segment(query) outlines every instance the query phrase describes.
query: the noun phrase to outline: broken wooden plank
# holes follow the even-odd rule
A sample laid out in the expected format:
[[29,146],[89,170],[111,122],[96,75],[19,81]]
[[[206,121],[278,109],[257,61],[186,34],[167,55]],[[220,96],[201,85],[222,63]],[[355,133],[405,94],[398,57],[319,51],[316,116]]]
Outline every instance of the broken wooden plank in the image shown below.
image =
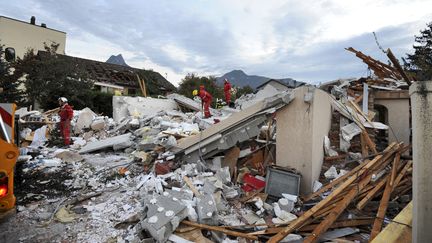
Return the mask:
[[185,182],[189,187],[194,194],[194,195],[198,197],[199,196],[201,196],[201,194],[195,187],[192,182],[187,176],[183,176],[183,179]]
[[386,184],[386,183],[388,179],[389,175],[387,175],[377,183],[373,189],[357,204],[356,208],[360,210],[361,210],[365,207],[367,203],[369,203],[371,199],[372,199],[376,196],[378,192],[382,190]]
[[363,157],[369,156],[368,155],[368,149],[367,149],[368,147],[366,141],[366,139],[363,132],[360,133],[361,148],[361,152]]
[[412,223],[412,214],[413,202],[410,202],[393,220],[390,224],[385,227],[372,241],[372,243],[379,243],[400,242],[411,242],[412,238],[412,231],[411,227]]
[[[303,242],[308,243],[317,242],[322,234],[326,232],[329,227],[336,221],[339,216],[348,206],[352,201],[360,192],[366,185],[370,183],[373,173],[370,173],[360,181],[357,186],[350,190],[350,191],[335,207],[325,218],[313,231],[312,234],[307,237]],[[358,179],[363,177],[363,172],[362,175],[357,178]]]
[[403,78],[404,80],[408,85],[409,87],[411,84],[411,80],[408,76],[404,71],[399,62],[390,49],[388,47],[387,51],[387,55],[391,62],[392,62],[396,69],[400,74]]
[[[374,218],[363,218],[361,219],[352,219],[340,221],[338,221],[334,223],[330,226],[331,229],[335,228],[352,227],[367,225],[371,225],[374,221]],[[284,228],[282,227],[273,227],[265,230],[249,233],[249,235],[262,235],[275,234],[279,232]],[[300,228],[298,231],[303,232],[307,232],[312,231],[320,224],[310,224]]]
[[356,98],[355,97],[354,103],[356,103],[356,104],[363,100],[363,94],[361,95]]
[[402,170],[396,178],[393,186],[395,188],[400,182],[405,175],[407,171],[411,168],[412,164],[412,160],[408,161]]
[[[382,155],[377,155],[374,159],[370,161],[355,174],[350,177],[340,185],[328,196],[322,200],[313,207],[307,211],[284,229],[274,236],[270,238],[268,242],[272,243],[278,242],[284,238],[287,235],[292,232],[296,229],[303,225],[303,223],[315,214],[319,210],[328,204],[334,198],[348,187],[352,183],[362,177],[364,173],[378,164],[382,162]],[[393,153],[392,151],[387,153]]]
[[372,122],[368,117],[361,109],[356,103],[351,100],[349,102],[351,105],[355,110],[356,111],[371,124],[372,124]]
[[343,155],[331,156],[324,157],[324,161],[329,162],[335,161],[342,160],[346,158],[347,154],[341,154]]
[[381,231],[386,211],[387,211],[388,204],[393,187],[390,184],[391,177],[388,177],[387,180],[386,187],[383,194],[374,223],[371,232],[369,242],[373,240],[379,233]]
[[[367,163],[367,161],[365,161],[355,168],[344,175],[334,180],[330,183],[324,186],[317,191],[303,198],[303,201],[306,202],[314,198],[327,191],[341,183],[346,179],[351,176],[353,175],[363,168]],[[384,153],[388,152],[396,146],[396,143],[392,143],[382,152]]]
[[397,173],[400,160],[401,153],[397,153],[394,159],[394,161],[391,172],[390,179],[390,186],[393,186],[396,178],[396,173]]
[[250,235],[246,233],[239,232],[226,229],[226,228],[215,226],[213,226],[202,224],[197,223],[185,220],[183,220],[182,223],[183,224],[190,226],[191,226],[202,229],[206,229],[207,230],[221,232],[227,235],[236,236],[234,237],[239,237],[252,240],[258,240],[258,237],[256,236]]
[[369,136],[369,135],[366,130],[363,130],[364,136],[364,138],[366,142],[369,149],[374,153],[378,153],[376,149],[376,145],[375,144],[371,139]]

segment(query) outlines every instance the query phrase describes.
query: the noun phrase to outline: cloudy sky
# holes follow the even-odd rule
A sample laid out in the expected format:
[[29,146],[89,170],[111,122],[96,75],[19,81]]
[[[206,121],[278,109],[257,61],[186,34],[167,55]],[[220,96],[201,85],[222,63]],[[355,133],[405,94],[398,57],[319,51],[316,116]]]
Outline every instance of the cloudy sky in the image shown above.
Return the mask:
[[176,85],[188,73],[192,72],[201,75],[220,75],[235,69],[240,69],[249,74],[261,75],[273,78],[293,78],[297,80],[315,83],[342,78],[363,76],[367,74],[367,67],[351,53],[343,49],[351,46],[381,60],[386,62],[385,56],[376,45],[372,32],[376,32],[380,44],[385,48],[391,48],[396,56],[400,57],[411,51],[415,35],[432,20],[432,0],[301,0],[148,0],[144,1],[134,0],[28,0],[12,1],[1,0],[0,15],[27,21],[32,15],[36,16],[37,23],[46,23],[48,27],[67,32],[66,54],[105,62],[110,55],[121,53],[129,65],[139,68],[152,69],[161,73]]

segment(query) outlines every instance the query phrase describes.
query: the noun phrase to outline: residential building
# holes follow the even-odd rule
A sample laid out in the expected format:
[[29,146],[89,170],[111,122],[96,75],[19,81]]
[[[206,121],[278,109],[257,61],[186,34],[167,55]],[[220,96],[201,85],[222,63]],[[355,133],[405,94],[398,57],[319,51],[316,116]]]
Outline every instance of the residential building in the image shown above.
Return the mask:
[[33,49],[36,53],[40,50],[44,50],[44,43],[49,45],[53,42],[59,44],[57,51],[60,54],[65,54],[66,36],[66,32],[48,28],[46,24],[42,23],[39,25],[36,24],[36,20],[34,16],[27,22],[3,16],[0,16],[0,43],[6,47],[11,47],[15,49],[16,57],[22,58],[29,49]]

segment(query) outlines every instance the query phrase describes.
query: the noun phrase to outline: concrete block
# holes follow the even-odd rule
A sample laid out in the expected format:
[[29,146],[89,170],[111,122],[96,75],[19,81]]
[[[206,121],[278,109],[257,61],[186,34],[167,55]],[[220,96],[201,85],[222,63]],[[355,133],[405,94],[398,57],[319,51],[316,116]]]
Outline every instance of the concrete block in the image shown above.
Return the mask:
[[80,111],[77,122],[76,123],[74,127],[74,131],[76,135],[77,134],[80,133],[82,129],[86,128],[90,128],[91,124],[92,124],[93,120],[96,116],[96,115],[92,110],[88,108],[84,108],[84,109]]
[[108,138],[107,139],[94,142],[87,143],[84,147],[83,146],[79,152],[80,153],[87,153],[107,148],[111,148],[116,147],[116,149],[125,148],[125,146],[131,145],[131,133],[127,133],[127,134],[117,136]]
[[124,117],[132,116],[137,117],[144,117],[154,115],[159,111],[176,110],[178,109],[177,103],[173,100],[169,99],[159,99],[147,97],[137,97],[117,96],[113,96],[113,117],[114,121],[118,122]]
[[205,194],[207,195],[201,195],[197,200],[197,210],[199,222],[205,224],[213,225],[217,223],[216,217],[217,215],[217,210],[216,203],[213,197],[213,195],[209,194]]
[[165,242],[167,239],[178,226],[180,222],[188,216],[188,212],[187,208],[179,199],[174,197],[168,192],[164,192],[163,195],[159,195],[154,197],[149,197],[145,199],[143,203],[146,211],[147,211],[147,217],[140,222],[143,229],[145,229],[150,233],[153,238],[159,242]]
[[141,141],[138,145],[138,150],[143,151],[152,151],[156,146],[156,144],[152,141],[146,140]]
[[134,135],[136,136],[140,136],[144,138],[147,137],[152,137],[158,135],[161,131],[161,130],[150,127],[143,127],[134,131]]
[[78,162],[83,160],[84,158],[79,154],[78,153],[66,150],[66,151],[61,152],[55,155],[56,158],[60,158],[62,160],[66,162]]
[[103,120],[96,120],[92,122],[90,126],[92,130],[97,131],[104,130],[106,125],[106,122]]

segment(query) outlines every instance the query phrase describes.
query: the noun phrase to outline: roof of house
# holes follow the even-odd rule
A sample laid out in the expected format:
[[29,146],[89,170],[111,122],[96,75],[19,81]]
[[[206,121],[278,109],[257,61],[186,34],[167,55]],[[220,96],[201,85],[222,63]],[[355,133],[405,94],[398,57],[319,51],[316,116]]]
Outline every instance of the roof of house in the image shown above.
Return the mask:
[[8,17],[0,15],[0,18],[3,18],[19,22],[30,25],[37,27],[46,29],[62,33],[66,34],[66,32],[58,30],[52,28],[44,27],[40,25],[32,24],[29,22],[24,21]]
[[286,80],[286,81],[274,79],[270,79],[260,85],[256,88],[257,90],[265,86],[266,85],[271,82],[276,82],[287,87],[288,88],[294,88],[299,87],[305,84],[304,82],[300,82],[295,80]]
[[[71,56],[56,54],[56,55],[84,68],[89,76],[89,78],[95,81],[120,86],[138,88],[140,87],[138,82],[137,75],[144,79],[148,90],[149,90],[150,94],[158,94],[158,91],[172,91],[176,90],[175,86],[168,81],[160,74],[154,71],[134,68],[115,64],[108,63]],[[42,59],[52,57],[47,51],[39,51],[37,55]]]

